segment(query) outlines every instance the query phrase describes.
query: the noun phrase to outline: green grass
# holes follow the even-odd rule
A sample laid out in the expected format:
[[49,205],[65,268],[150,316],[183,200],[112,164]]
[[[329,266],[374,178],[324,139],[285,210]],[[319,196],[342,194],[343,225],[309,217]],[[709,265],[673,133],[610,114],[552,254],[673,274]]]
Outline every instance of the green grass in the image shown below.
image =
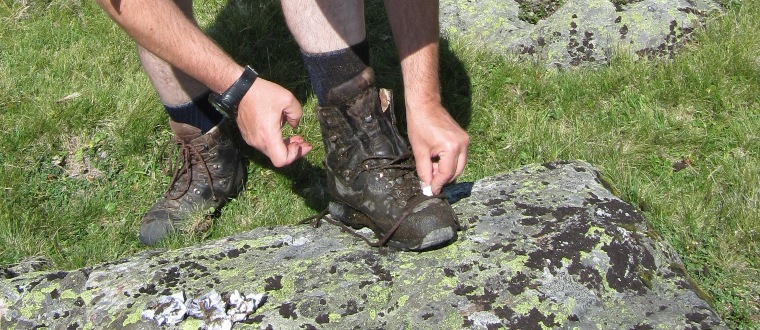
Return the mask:
[[[690,275],[712,298],[712,304],[731,328],[760,328],[760,237],[757,212],[760,207],[760,26],[760,2],[731,0],[726,13],[713,19],[673,61],[636,61],[617,55],[609,66],[595,70],[550,71],[467,47],[466,40],[445,41],[442,53],[442,73],[445,104],[471,135],[470,161],[461,181],[472,181],[526,164],[561,159],[581,159],[598,166],[619,196],[641,209],[661,236],[678,250]],[[2,0],[0,6],[0,265],[13,264],[35,255],[51,259],[57,268],[69,269],[125,257],[146,249],[135,237],[142,214],[162,192],[167,181],[157,162],[161,144],[170,136],[167,119],[138,62],[133,43],[89,0],[52,0],[37,2]],[[298,132],[318,146],[305,160],[278,170],[250,149],[249,181],[244,192],[226,207],[207,236],[174,237],[161,247],[175,248],[264,226],[293,223],[325,207],[321,159],[323,152],[313,109],[315,103],[297,49],[286,31],[275,1],[202,0],[196,5],[199,21],[240,63],[252,63],[263,76],[289,87],[304,104],[305,116]],[[390,34],[381,14],[369,17],[373,60],[381,85],[399,89],[401,85]],[[674,172],[672,164],[688,157],[693,166]],[[368,2],[368,11],[381,12],[377,2]],[[61,99],[76,92],[79,96],[65,101]]]

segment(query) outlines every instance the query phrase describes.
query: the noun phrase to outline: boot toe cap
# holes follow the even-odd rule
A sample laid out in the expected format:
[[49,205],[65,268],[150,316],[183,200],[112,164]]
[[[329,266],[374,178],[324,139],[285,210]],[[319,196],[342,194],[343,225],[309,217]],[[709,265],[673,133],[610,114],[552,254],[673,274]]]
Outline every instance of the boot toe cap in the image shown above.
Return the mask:
[[457,236],[458,224],[456,216],[450,206],[446,203],[439,199],[430,199],[424,201],[416,206],[407,217],[404,222],[398,229],[395,236],[389,241],[389,245],[415,251],[427,250],[443,246],[456,240]]
[[144,245],[152,246],[162,239],[174,233],[174,228],[172,224],[172,221],[168,214],[158,214],[151,212],[146,215],[141,224],[138,238]]

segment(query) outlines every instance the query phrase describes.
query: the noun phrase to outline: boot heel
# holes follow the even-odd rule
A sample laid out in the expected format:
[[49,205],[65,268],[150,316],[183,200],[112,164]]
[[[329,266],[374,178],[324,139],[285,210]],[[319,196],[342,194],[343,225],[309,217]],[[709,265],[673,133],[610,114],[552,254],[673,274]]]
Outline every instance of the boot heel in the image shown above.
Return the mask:
[[352,207],[342,203],[336,202],[331,201],[328,207],[330,215],[333,219],[337,220],[355,229],[359,229],[370,226],[372,223],[368,217],[359,211]]

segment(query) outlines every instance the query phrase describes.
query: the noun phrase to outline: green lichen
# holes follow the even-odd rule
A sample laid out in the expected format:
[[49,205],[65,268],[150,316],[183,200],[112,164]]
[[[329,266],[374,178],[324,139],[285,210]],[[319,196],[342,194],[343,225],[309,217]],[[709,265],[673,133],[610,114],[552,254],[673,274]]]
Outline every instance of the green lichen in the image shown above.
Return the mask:
[[386,307],[390,299],[392,292],[392,287],[381,285],[373,285],[369,290],[367,296],[368,303],[369,307],[378,310]]
[[128,315],[127,316],[122,323],[122,327],[125,327],[131,324],[134,324],[140,322],[142,313],[142,310],[138,309],[135,310],[135,311]]
[[402,270],[406,270],[410,269],[415,268],[418,266],[413,263],[408,261],[406,262],[404,262],[398,265],[398,268]]
[[31,291],[33,292],[28,292],[26,297],[24,297],[24,302],[21,308],[21,312],[22,316],[28,319],[31,319],[35,316],[40,314],[40,310],[42,305],[42,301],[45,299],[45,295],[40,291]]
[[60,298],[63,299],[75,299],[79,296],[73,290],[69,289],[67,289],[60,293]]
[[517,193],[523,195],[531,195],[544,189],[544,185],[538,180],[526,180],[526,182],[517,189]]
[[442,322],[442,324],[441,328],[444,329],[456,329],[461,328],[463,319],[463,316],[458,313],[454,312],[450,312]]
[[398,303],[399,307],[402,308],[404,307],[406,303],[409,298],[409,296],[408,295],[404,295],[400,297],[399,296]]
[[516,255],[506,262],[506,266],[513,272],[515,273],[523,271],[526,267],[525,265],[529,258],[527,255]]
[[329,313],[328,316],[328,318],[330,322],[331,323],[339,321],[342,317],[340,314],[336,313]]
[[437,286],[443,290],[455,288],[459,282],[459,281],[460,280],[455,277],[446,277],[444,276],[437,284]]
[[535,291],[531,290],[528,290],[515,297],[515,302],[511,307],[516,313],[524,315],[528,315],[532,309],[540,304],[539,298]]
[[648,289],[652,289],[652,283],[654,276],[654,272],[651,270],[641,270],[643,271],[639,271],[638,275],[642,282]]
[[613,242],[615,238],[613,236],[609,235],[604,231],[603,230],[597,234],[599,234],[599,242],[595,245],[594,250],[598,250],[601,251],[603,247],[608,246]]
[[575,308],[576,300],[572,297],[567,300],[565,304],[545,303],[536,307],[541,313],[545,315],[549,315],[554,314],[555,321],[559,321],[559,323],[563,323],[572,313],[574,306]]
[[284,301],[288,299],[294,295],[296,291],[295,284],[295,277],[291,274],[284,275],[281,281],[281,289],[273,291],[269,294],[277,301]]
[[58,289],[59,285],[57,282],[52,282],[48,284],[50,285],[39,290],[45,294],[49,294],[55,290]]
[[82,299],[86,305],[89,305],[91,303],[92,299],[93,292],[89,290],[85,290],[87,291],[84,291],[79,295]]
[[194,330],[201,329],[201,325],[202,321],[198,319],[190,318],[189,319],[185,319],[180,325],[182,330]]

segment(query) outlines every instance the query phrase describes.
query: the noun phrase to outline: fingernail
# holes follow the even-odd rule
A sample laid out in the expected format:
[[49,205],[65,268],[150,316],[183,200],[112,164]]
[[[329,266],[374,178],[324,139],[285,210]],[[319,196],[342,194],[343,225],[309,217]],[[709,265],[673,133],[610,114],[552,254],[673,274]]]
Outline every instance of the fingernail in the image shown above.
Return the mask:
[[427,196],[433,196],[432,189],[432,187],[428,184],[422,181],[420,181],[420,184],[423,194]]

